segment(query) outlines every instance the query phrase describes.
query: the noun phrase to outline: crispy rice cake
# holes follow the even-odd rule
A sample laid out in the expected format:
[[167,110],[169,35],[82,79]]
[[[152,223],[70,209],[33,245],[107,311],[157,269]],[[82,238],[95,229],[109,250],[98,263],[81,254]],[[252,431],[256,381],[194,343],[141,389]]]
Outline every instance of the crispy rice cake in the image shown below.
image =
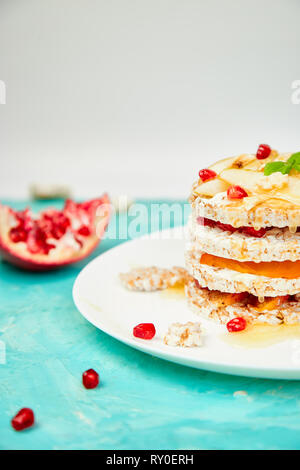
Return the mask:
[[282,324],[282,323],[291,324],[300,323],[300,295],[285,299],[274,299],[275,307],[270,310],[269,300],[264,303],[259,304],[257,300],[252,298],[246,294],[240,298],[238,294],[225,294],[221,292],[199,287],[195,280],[190,280],[186,285],[185,290],[189,305],[195,313],[223,324],[236,317],[244,317],[248,322],[253,323]]
[[225,231],[215,227],[204,226],[197,223],[197,219],[194,214],[190,216],[188,225],[190,241],[188,250],[202,251],[216,256],[243,261],[267,262],[276,261],[287,261],[285,260],[295,261],[300,260],[300,232],[293,233],[286,227],[282,229],[278,228],[270,228],[262,238],[258,238],[239,232],[235,232]]
[[[270,156],[263,160],[257,160],[255,155],[245,154],[220,161],[210,167],[217,174],[216,178],[204,182],[200,179],[193,185],[191,195],[189,200],[197,217],[204,217],[237,227],[250,226],[258,229],[262,227],[289,227],[293,230],[300,225],[300,173],[293,170],[290,175],[284,175],[278,172],[265,176],[263,172],[266,164],[272,161],[286,161],[291,155],[290,153],[280,154],[273,150]],[[228,200],[226,190],[233,185],[238,185],[247,191],[249,197],[239,200]]]
[[287,295],[293,295],[300,292],[300,278],[292,279],[270,277],[259,275],[244,273],[225,268],[219,268],[200,263],[199,252],[187,251],[185,255],[186,267],[190,275],[199,282],[202,287],[207,287],[211,290],[216,290],[227,293],[237,293],[246,291],[258,297],[269,296],[273,297]]

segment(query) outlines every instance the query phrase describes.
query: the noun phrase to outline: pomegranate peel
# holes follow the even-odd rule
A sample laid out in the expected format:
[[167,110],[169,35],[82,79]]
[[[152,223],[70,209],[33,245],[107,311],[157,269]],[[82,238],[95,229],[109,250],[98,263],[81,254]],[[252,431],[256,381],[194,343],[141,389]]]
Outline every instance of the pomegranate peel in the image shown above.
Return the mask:
[[9,207],[0,204],[0,249],[3,259],[21,268],[36,271],[43,271],[53,269],[79,261],[88,256],[98,245],[108,224],[111,210],[111,205],[108,195],[104,194],[101,198],[79,203],[70,200],[66,200],[63,210],[47,209],[35,217],[29,209],[21,211],[16,211]]

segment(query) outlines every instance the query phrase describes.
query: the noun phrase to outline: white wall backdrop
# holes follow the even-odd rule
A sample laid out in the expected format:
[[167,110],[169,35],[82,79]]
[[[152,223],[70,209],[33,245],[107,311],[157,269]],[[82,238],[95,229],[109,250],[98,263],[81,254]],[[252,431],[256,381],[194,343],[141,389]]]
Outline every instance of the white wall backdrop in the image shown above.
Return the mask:
[[259,143],[266,142],[280,150],[300,150],[300,106],[291,102],[292,82],[300,78],[300,2],[295,0],[27,0],[0,0],[0,79],[6,83],[6,105],[0,105],[0,197],[26,197],[29,183],[38,181],[70,184],[76,196],[94,196],[106,189],[113,194],[125,193],[135,197],[185,197],[199,168],[222,156],[254,151]]

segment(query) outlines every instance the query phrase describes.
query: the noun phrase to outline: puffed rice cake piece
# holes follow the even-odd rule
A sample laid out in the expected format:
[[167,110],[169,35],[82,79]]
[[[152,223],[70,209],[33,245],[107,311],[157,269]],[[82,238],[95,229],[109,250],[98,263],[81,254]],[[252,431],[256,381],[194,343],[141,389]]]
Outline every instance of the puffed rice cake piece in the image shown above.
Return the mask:
[[164,343],[169,346],[186,347],[198,347],[202,345],[202,332],[200,323],[194,322],[188,322],[184,324],[178,323],[174,323],[170,325],[167,333],[164,338]]
[[175,266],[171,269],[161,268],[154,266],[149,267],[143,267],[135,268],[126,273],[121,273],[119,277],[122,283],[127,289],[137,291],[144,291],[148,292],[166,289],[178,284],[182,284],[186,283],[189,276],[185,268]]

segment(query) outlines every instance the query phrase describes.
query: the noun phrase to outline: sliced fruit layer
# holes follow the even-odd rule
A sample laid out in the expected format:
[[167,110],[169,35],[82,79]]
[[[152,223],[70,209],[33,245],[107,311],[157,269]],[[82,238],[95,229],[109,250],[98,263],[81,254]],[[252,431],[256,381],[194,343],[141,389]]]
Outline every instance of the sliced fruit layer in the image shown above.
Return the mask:
[[278,308],[286,302],[294,300],[294,296],[290,296],[286,295],[287,296],[269,297],[265,297],[263,302],[259,302],[258,299],[253,303],[252,304],[253,308],[254,308],[259,312],[267,311],[271,311],[276,309]]
[[188,302],[195,313],[217,321],[225,325],[229,321],[235,318],[241,317],[246,319],[247,325],[253,323],[266,323],[274,325],[281,324],[291,324],[300,323],[300,298],[299,294],[287,296],[273,297],[266,297],[262,299],[247,293],[242,293],[238,295],[226,293],[216,290],[210,290],[200,286],[196,279],[191,279],[186,286],[186,294]]
[[[283,165],[291,156],[291,154],[281,154],[267,146],[263,144],[263,154],[257,155],[246,154],[222,160],[202,171],[212,171],[216,176],[212,179],[201,178],[193,185],[193,195],[192,199],[199,197],[210,198],[221,192],[228,191],[230,187],[238,185],[250,197],[258,197],[260,204],[274,198],[279,204],[284,205],[289,203],[296,207],[300,207],[300,184],[299,186],[300,173],[298,168],[283,174],[275,171],[271,174],[264,174],[264,169],[266,165],[276,163]],[[237,202],[235,197],[229,197],[229,200]],[[230,189],[229,196],[232,191]],[[267,153],[264,152],[267,148]]]
[[235,293],[229,293],[217,291],[218,290],[212,291],[214,290],[209,291],[209,289],[201,287],[198,281],[194,279],[195,286],[199,289],[204,289],[210,292],[211,300],[215,302],[219,301],[219,305],[224,307],[237,304],[250,305],[258,311],[270,311],[275,309],[287,302],[292,302],[296,301],[295,296],[289,295],[273,297],[265,297],[261,300],[256,296],[247,292]]
[[291,261],[275,262],[277,261],[256,263],[251,261],[243,262],[231,259],[224,258],[204,253],[201,258],[199,263],[218,268],[228,269],[243,273],[251,274],[273,278],[295,279],[300,277],[300,261]]
[[20,267],[33,270],[44,270],[51,269],[77,261],[87,256],[98,244],[108,223],[110,212],[110,202],[108,196],[104,194],[103,198],[77,203],[71,200],[66,200],[63,210],[47,209],[36,216],[28,209],[21,211],[16,211],[9,207],[0,205],[0,250],[4,259]]
[[238,231],[252,237],[260,238],[264,236],[268,230],[272,229],[272,227],[262,228],[258,230],[256,230],[252,227],[248,227],[244,226],[245,227],[236,228],[229,224],[224,224],[220,222],[210,219],[203,217],[198,217],[196,222],[200,225],[212,227],[218,227],[219,229],[233,233]]

